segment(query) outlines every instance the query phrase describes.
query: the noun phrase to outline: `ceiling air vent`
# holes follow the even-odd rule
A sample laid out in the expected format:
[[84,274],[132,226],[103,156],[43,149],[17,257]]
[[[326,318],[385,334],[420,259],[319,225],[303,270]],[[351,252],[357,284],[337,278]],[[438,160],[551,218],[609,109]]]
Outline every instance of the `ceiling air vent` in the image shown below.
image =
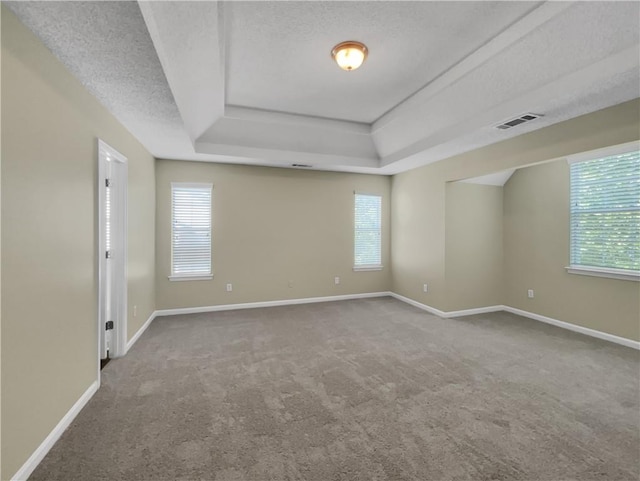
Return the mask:
[[312,166],[313,165],[305,164],[292,164],[291,163],[292,167],[303,168],[311,168]]
[[515,118],[509,120],[496,126],[497,129],[506,130],[517,126],[524,123],[534,120],[543,116],[542,114],[527,113],[519,116]]

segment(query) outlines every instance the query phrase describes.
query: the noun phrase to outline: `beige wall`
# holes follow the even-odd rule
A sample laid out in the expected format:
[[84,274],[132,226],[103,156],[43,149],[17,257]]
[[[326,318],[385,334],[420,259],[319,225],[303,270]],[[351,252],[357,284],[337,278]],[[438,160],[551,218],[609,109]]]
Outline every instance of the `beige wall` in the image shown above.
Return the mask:
[[[97,137],[101,138],[129,158],[129,332],[135,332],[154,310],[154,160],[143,148],[6,8],[2,5],[2,120],[2,191],[2,395],[2,479],[9,479],[23,464],[82,394],[97,378],[97,232]],[[138,317],[134,318],[130,308],[138,304]]]
[[[423,167],[392,177],[391,254],[393,260],[392,269],[392,291],[415,300],[443,310],[446,308],[445,255],[445,182],[440,172],[430,175]],[[423,293],[422,287],[425,282],[429,285],[429,293]]]
[[[2,382],[2,480],[14,474],[97,376],[96,214],[97,137],[101,138],[129,158],[129,262],[128,266],[129,338],[137,331],[155,309],[202,306],[392,290],[445,311],[496,304],[496,285],[477,287],[495,270],[496,258],[481,262],[471,259],[467,234],[475,225],[459,216],[468,197],[447,182],[527,165],[579,152],[638,139],[640,102],[636,100],[392,177],[222,165],[192,162],[154,161],[141,145],[95,100],[6,8],[2,6],[2,173],[1,372]],[[504,234],[507,289],[503,290],[502,302],[570,322],[638,340],[638,285],[628,282],[570,276],[563,271],[568,249],[561,230],[566,212],[550,217],[538,214],[531,223],[522,224],[520,212],[532,212],[530,201],[550,165],[516,173],[504,196],[507,228]],[[212,182],[214,186],[214,280],[170,283],[170,181]],[[383,271],[353,272],[353,190],[383,194]],[[548,212],[552,198],[559,202],[567,195],[559,189],[551,197],[535,199],[535,212]],[[485,230],[482,249],[491,249],[492,232]],[[521,298],[528,287],[536,290],[535,300]],[[494,194],[486,194],[487,205],[500,203]],[[496,218],[483,211],[485,221],[499,226]],[[234,292],[225,293],[224,284],[233,282]],[[429,283],[429,293],[422,293],[422,284]],[[341,285],[334,285],[333,277],[341,276]]]
[[[581,152],[632,141],[638,139],[640,128],[640,101],[636,99],[625,103],[532,132],[518,137],[400,174],[394,176],[392,180],[392,291],[441,310],[455,310],[467,307],[447,286],[445,201],[446,203],[446,182],[479,176],[511,168],[524,166]],[[602,321],[596,328],[605,331],[609,329],[607,321]],[[423,283],[429,283],[429,293],[422,293]],[[574,322],[580,323],[577,310],[571,317]],[[492,299],[477,300],[483,305],[491,304]]]
[[[569,202],[570,190],[569,167],[567,161],[561,160],[518,170],[504,186],[504,208],[505,276],[506,280],[505,303],[510,306],[631,339],[640,340],[640,286],[638,282],[568,274],[564,267],[569,265]],[[534,289],[534,299],[527,298],[527,289]]]
[[448,296],[447,305],[451,307],[447,310],[475,308],[502,304],[503,292],[503,190],[501,186],[480,185],[467,183],[454,182],[446,184],[445,248],[446,284]]
[[[0,479],[2,479],[2,439],[1,435],[2,431],[2,352],[2,309],[0,308]],[[2,255],[1,243],[2,235],[1,211],[2,207],[1,196],[2,188],[1,189],[2,181],[2,165],[1,167],[2,155],[1,147],[2,141],[2,115],[0,114],[0,307],[2,305],[2,285],[1,281],[2,275],[1,263]],[[0,74],[0,111],[1,113],[2,94],[1,96],[2,88],[2,77]],[[0,17],[2,13],[0,10]],[[1,32],[1,26],[0,28],[0,34]]]
[[[189,307],[386,291],[390,288],[389,227],[390,180],[383,176],[349,174],[162,160],[157,162],[157,207],[156,268],[158,309]],[[170,182],[209,182],[213,183],[213,281],[169,281],[170,263]],[[383,195],[383,271],[353,272],[353,216],[354,190]],[[226,283],[233,283],[233,292],[225,292]],[[340,286],[333,283],[335,275],[341,278]]]

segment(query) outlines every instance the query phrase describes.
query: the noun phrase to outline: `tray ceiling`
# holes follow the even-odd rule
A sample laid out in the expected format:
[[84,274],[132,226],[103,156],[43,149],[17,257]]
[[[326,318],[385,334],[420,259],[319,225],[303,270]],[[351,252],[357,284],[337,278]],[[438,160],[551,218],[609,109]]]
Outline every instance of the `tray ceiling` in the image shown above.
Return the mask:
[[[403,171],[638,97],[640,90],[640,2],[278,2],[186,2],[146,1],[142,2],[4,2],[67,67],[156,157],[279,166],[303,163],[319,169],[387,174]],[[353,39],[366,43],[371,52],[363,67],[353,72],[342,72],[328,55],[337,42]],[[510,130],[495,130],[495,124],[526,112],[542,113],[544,117]]]
[[[334,2],[235,2],[224,7],[228,43],[226,100],[228,104],[314,116],[371,123],[457,63],[539,4],[530,2]],[[330,48],[342,41],[351,39],[362,41],[369,49],[369,56],[364,67],[348,74],[336,68],[330,56]]]

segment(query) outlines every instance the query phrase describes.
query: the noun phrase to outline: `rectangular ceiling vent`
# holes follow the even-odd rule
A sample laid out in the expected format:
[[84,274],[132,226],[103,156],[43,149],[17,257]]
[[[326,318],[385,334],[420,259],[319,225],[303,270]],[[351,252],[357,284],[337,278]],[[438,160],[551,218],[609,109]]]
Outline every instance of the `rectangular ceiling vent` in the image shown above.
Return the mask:
[[291,163],[292,167],[303,168],[311,168],[312,166],[313,165],[305,164],[292,164]]
[[534,120],[543,116],[542,114],[526,113],[495,126],[497,129],[506,130],[517,126],[530,121]]

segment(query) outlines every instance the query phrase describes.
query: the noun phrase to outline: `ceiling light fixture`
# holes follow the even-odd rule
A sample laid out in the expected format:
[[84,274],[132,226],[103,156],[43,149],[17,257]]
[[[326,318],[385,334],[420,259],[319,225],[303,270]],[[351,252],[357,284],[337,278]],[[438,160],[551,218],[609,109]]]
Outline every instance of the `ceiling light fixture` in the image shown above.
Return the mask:
[[354,70],[360,67],[368,55],[368,48],[363,44],[356,41],[345,41],[335,46],[331,51],[331,55],[341,69],[348,71]]

